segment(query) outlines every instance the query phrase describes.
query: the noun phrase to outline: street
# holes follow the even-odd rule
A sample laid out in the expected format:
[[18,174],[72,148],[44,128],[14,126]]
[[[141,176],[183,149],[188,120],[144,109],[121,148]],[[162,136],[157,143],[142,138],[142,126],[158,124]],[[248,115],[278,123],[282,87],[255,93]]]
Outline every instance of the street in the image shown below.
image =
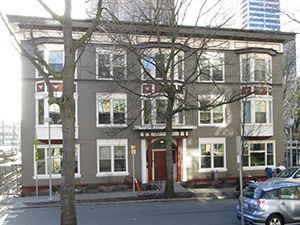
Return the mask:
[[[221,200],[210,200],[206,201],[202,200],[155,202],[131,203],[77,206],[77,225],[97,225],[101,224],[126,225],[160,225],[162,224],[167,225],[196,224],[211,225],[222,224],[239,225],[240,223],[236,217],[235,214],[237,199],[225,199]],[[60,224],[60,207],[49,207],[47,208],[27,208],[15,210],[13,209],[1,210],[1,218],[0,223],[12,225],[47,225]]]

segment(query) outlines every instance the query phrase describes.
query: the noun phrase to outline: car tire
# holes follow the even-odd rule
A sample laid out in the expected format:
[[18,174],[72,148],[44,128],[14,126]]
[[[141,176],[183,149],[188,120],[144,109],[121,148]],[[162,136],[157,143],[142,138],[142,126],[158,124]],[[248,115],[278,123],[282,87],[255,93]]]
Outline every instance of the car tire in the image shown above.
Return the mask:
[[279,215],[271,215],[268,219],[266,225],[284,225],[282,217]]

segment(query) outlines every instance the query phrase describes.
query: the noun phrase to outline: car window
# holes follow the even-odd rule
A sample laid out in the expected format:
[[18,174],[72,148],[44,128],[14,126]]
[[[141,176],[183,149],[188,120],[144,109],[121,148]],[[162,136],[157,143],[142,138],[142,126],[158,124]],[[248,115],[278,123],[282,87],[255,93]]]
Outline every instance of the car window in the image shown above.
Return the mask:
[[258,199],[260,197],[262,190],[262,189],[258,187],[248,186],[247,186],[243,194],[243,196],[244,196],[248,198],[254,199]]
[[278,199],[278,189],[274,189],[276,190],[272,190],[265,192],[265,195],[264,193],[263,198],[270,199]]
[[280,191],[280,198],[283,199],[298,199],[297,191],[295,187],[283,187],[285,188],[281,188]]
[[291,177],[297,169],[298,168],[289,168],[285,170],[280,173],[279,173],[277,177],[286,178]]

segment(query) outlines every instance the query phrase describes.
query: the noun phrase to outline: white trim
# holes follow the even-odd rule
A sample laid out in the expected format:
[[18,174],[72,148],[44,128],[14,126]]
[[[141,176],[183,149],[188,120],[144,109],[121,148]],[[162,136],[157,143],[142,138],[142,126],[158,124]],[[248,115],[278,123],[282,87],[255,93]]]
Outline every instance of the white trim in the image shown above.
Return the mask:
[[[128,168],[128,139],[97,139],[97,150],[96,148],[97,156],[97,168],[96,177],[118,176],[125,176],[129,175]],[[102,146],[109,146],[111,149],[111,169],[115,168],[114,167],[114,157],[112,149],[113,146],[124,146],[125,148],[125,160],[126,166],[125,171],[119,172],[99,172],[99,147]]]
[[142,183],[147,183],[148,181],[147,164],[147,141],[145,139],[141,139],[141,169]]

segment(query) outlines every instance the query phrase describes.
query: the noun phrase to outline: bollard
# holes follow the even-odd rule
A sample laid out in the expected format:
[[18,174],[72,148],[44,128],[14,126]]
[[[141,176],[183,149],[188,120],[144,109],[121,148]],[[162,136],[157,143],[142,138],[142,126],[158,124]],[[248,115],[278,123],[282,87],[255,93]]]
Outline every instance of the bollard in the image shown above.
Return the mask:
[[133,178],[135,178],[135,182],[139,192],[139,195],[142,195],[139,185],[137,181],[136,177]]

